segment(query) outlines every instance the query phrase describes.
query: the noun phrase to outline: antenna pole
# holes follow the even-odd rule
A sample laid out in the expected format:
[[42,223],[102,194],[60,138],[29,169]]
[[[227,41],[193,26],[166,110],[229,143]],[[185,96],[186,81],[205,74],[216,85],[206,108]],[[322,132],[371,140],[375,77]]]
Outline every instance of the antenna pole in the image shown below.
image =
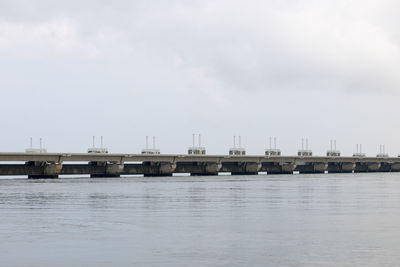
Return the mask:
[[360,144],[360,153],[362,153],[362,144]]
[[308,138],[306,138],[306,150],[308,150]]
[[42,138],[40,138],[40,151],[42,151]]
[[146,136],[146,149],[148,149],[148,136]]
[[234,148],[236,148],[236,136],[233,136],[233,140]]
[[198,137],[199,147],[201,147],[201,134],[198,134]]
[[336,152],[337,147],[336,149],[336,140],[334,140],[334,149]]
[[330,140],[330,149],[332,152],[332,140]]
[[154,150],[156,146],[155,145],[155,136],[153,136],[153,148]]
[[272,148],[272,138],[270,135],[269,140],[269,147],[271,151]]
[[304,138],[302,138],[302,150],[304,150]]
[[241,136],[239,136],[239,148],[241,148]]
[[276,137],[274,137],[274,148],[276,151]]
[[30,138],[30,146],[31,150],[33,146],[33,141],[31,136]]
[[101,136],[101,148],[103,148],[103,136]]
[[192,139],[193,147],[195,147],[195,134],[192,134]]

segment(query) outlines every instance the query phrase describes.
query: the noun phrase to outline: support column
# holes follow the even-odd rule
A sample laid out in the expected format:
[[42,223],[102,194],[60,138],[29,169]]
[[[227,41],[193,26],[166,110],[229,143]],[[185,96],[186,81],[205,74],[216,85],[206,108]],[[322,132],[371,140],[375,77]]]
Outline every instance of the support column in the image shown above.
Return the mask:
[[299,173],[324,173],[328,166],[328,164],[323,162],[316,162],[314,163],[306,163],[298,164],[296,168],[297,171],[299,171]]
[[284,163],[280,165],[281,167],[281,173],[284,174],[293,174],[294,169],[295,171],[296,165],[295,163]]
[[327,163],[319,162],[320,163],[316,162],[318,163],[313,163],[314,171],[314,173],[325,173],[325,172],[327,169],[328,165]]
[[381,163],[377,162],[357,162],[356,165],[354,172],[378,172],[381,166]]
[[240,163],[238,164],[239,170],[235,170],[231,171],[231,175],[257,175],[260,170],[261,170],[262,164],[258,162],[243,162],[245,163]]
[[381,172],[391,172],[391,170],[392,164],[391,164],[387,162],[382,162],[380,167],[378,171]]
[[121,173],[123,173],[124,169],[124,163],[122,159],[120,161],[112,162],[92,162],[88,163],[92,166],[91,174],[91,178],[100,178],[105,177],[103,178],[112,177],[120,177]]
[[327,169],[329,174],[330,173],[351,173],[354,171],[356,164],[351,162],[332,162],[330,164],[329,162]]
[[110,163],[112,164],[107,164],[106,169],[106,177],[120,177],[121,174],[124,170],[124,166],[123,162],[122,164],[114,163]]
[[344,172],[352,173],[355,169],[356,165],[355,163],[345,163],[345,162],[341,164],[341,171]]
[[213,176],[218,175],[218,173],[220,170],[222,166],[222,164],[221,163],[211,162],[207,162],[203,163],[197,164],[197,166],[193,166],[190,171],[190,175],[193,176]]
[[270,162],[272,163],[264,163],[261,169],[261,171],[266,171],[268,175],[269,174],[292,174],[296,167],[296,164],[289,162],[274,163]]
[[368,172],[376,172],[380,170],[381,165],[382,164],[378,162],[374,162],[372,163],[368,163]]
[[144,162],[142,165],[143,172],[145,177],[158,176],[172,176],[176,168],[176,163],[164,162]]
[[28,178],[31,179],[51,179],[58,178],[60,173],[62,169],[62,164],[60,163],[48,162],[28,162],[25,164],[29,166],[28,173]]

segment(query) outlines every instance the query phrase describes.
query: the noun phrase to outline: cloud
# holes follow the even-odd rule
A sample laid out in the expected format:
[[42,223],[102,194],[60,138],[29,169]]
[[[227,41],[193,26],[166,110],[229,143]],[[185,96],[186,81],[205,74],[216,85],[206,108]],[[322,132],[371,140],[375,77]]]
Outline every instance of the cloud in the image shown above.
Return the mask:
[[[40,100],[39,93],[56,92],[62,104],[77,103],[73,110],[59,114],[61,118],[69,118],[68,113],[90,117],[85,109],[97,109],[96,103],[108,103],[103,109],[97,110],[99,117],[91,118],[94,124],[101,125],[103,116],[113,123],[116,116],[128,121],[130,112],[138,114],[146,110],[146,115],[164,126],[168,123],[179,130],[202,128],[210,131],[219,128],[233,131],[238,120],[251,129],[271,131],[270,126],[258,126],[266,120],[285,136],[286,132],[309,127],[310,131],[321,131],[311,122],[297,120],[292,128],[281,122],[291,121],[294,115],[307,117],[313,114],[314,120],[320,123],[330,120],[338,124],[351,125],[352,119],[362,109],[365,117],[383,116],[383,110],[397,111],[393,101],[398,95],[400,76],[396,73],[400,66],[398,16],[396,12],[400,7],[398,1],[343,1],[317,1],[313,0],[291,1],[232,0],[172,1],[75,1],[15,0],[0,2],[0,69],[4,75],[0,80],[0,86],[11,89],[4,95],[9,98],[3,109],[15,101],[20,101],[20,95],[30,95],[30,101]],[[391,95],[389,103],[379,105],[378,115],[369,106],[386,94]],[[148,127],[145,118],[135,118],[136,123],[142,127]],[[341,115],[352,114],[348,119],[339,120],[337,108]],[[158,121],[160,115],[169,113],[169,120]],[[358,99],[364,100],[354,108],[351,101]],[[49,113],[50,107],[42,106],[40,111]],[[22,104],[32,107],[32,103],[25,99]],[[148,103],[154,104],[152,110],[147,110]]]
[[[399,6],[393,1],[354,1],[350,4],[346,1],[249,1],[245,2],[239,1],[205,1],[154,1],[150,3],[146,1],[112,1],[66,1],[57,4],[51,1],[5,1],[1,6],[2,13],[0,25],[0,47],[2,54],[12,53],[21,57],[40,56],[76,56],[114,60],[124,58],[128,61],[137,62],[143,57],[157,65],[161,64],[185,73],[192,69],[194,78],[198,72],[203,73],[205,85],[213,81],[224,89],[253,90],[338,90],[354,91],[379,90],[396,90],[400,83],[396,70],[400,67],[400,59],[397,29],[372,16],[378,10],[385,15],[392,5]],[[194,83],[200,82],[195,78]]]

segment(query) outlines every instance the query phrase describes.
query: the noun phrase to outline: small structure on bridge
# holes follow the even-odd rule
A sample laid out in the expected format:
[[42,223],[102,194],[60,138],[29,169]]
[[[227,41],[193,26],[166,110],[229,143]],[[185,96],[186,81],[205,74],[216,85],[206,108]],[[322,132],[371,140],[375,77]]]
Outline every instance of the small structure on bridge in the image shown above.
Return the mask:
[[100,147],[96,147],[95,136],[93,136],[93,143],[91,148],[88,148],[88,153],[108,153],[108,148],[104,147],[103,140],[103,136],[101,136],[101,142]]
[[364,157],[367,155],[364,153],[362,153],[362,144],[357,144],[356,147],[356,153],[353,153],[353,157]]
[[265,151],[265,155],[268,156],[280,156],[281,154],[281,153],[280,149],[277,149],[276,146],[276,137],[274,137],[274,145],[272,148],[272,138],[270,135],[269,140],[269,149],[266,149]]
[[158,155],[160,154],[160,150],[156,148],[156,140],[154,135],[153,138],[153,148],[150,149],[148,145],[148,136],[146,136],[146,148],[144,149],[142,149],[141,154],[154,155]]
[[[308,138],[304,138],[300,139],[302,140],[302,149],[298,150],[298,151],[297,155],[300,156],[312,156],[312,150],[309,150],[308,147]],[[305,149],[304,146],[304,140],[306,142]]]
[[204,155],[206,154],[206,150],[204,146],[203,148],[201,145],[201,136],[202,135],[198,134],[198,146],[195,145],[195,134],[192,135],[193,140],[192,147],[189,147],[188,150],[188,154],[191,155]]
[[386,153],[385,152],[385,145],[382,145],[382,143],[379,147],[379,152],[376,156],[380,158],[386,158],[390,156]]
[[336,149],[336,140],[330,140],[330,150],[327,151],[326,155],[329,157],[340,157],[341,153],[340,151]]
[[246,153],[245,149],[241,147],[241,136],[239,136],[239,147],[236,147],[236,136],[234,136],[233,139],[233,148],[230,148],[229,151],[229,155],[239,156],[243,156],[247,154]]
[[25,150],[26,153],[47,153],[47,149],[43,148],[42,139],[41,137],[40,140],[40,144],[39,148],[34,148],[33,145],[33,139],[31,136],[30,141],[30,147],[26,149]]

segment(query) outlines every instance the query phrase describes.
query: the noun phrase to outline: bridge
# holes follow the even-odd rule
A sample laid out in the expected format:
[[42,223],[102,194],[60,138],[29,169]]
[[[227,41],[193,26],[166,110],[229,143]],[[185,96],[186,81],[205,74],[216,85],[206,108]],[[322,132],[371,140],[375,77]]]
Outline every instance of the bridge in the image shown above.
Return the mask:
[[0,153],[0,176],[26,176],[30,178],[57,178],[61,175],[90,175],[90,177],[117,177],[124,175],[165,176],[171,176],[175,173],[187,173],[191,175],[217,175],[221,172],[236,175],[254,175],[260,172],[271,174],[316,173],[388,172],[400,172],[400,157],[372,157],[298,156],[285,156],[217,155],[168,155],[156,154],[152,155],[140,154],[82,153],[16,153]]

